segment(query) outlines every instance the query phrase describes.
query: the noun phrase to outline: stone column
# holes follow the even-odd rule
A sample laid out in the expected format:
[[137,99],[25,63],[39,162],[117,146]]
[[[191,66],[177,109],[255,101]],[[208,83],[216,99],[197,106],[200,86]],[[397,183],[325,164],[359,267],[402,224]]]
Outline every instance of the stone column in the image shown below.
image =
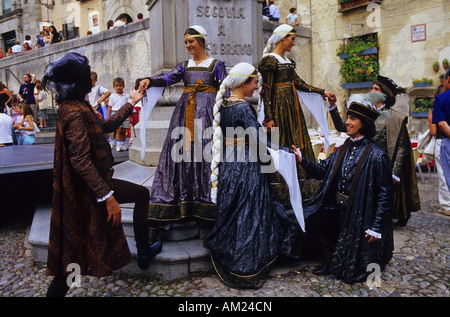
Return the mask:
[[[169,71],[179,63],[190,58],[184,43],[184,33],[189,26],[199,25],[205,28],[211,48],[211,56],[224,62],[228,69],[240,62],[247,62],[257,67],[263,48],[262,7],[261,0],[150,0],[146,3],[149,8],[151,59],[151,76],[159,75]],[[130,150],[130,160],[145,166],[154,166],[158,165],[159,155],[166,135],[173,109],[183,90],[183,84],[179,83],[166,91],[153,111],[147,124],[147,135],[146,154],[143,160],[140,159],[141,143],[139,138],[140,130],[139,124],[135,127],[137,136],[133,140],[133,145]]]

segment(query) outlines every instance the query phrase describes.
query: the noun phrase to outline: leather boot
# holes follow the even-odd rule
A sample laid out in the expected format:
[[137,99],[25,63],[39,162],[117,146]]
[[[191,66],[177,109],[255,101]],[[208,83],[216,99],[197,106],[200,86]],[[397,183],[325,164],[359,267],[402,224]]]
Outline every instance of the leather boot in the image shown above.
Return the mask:
[[324,253],[324,263],[321,268],[317,269],[314,272],[313,270],[313,274],[318,276],[325,275],[328,273],[329,268],[331,264],[333,251],[331,250],[325,250]]
[[69,289],[69,287],[58,287],[52,282],[49,287],[46,294],[46,297],[65,297]]
[[134,223],[133,225],[136,244],[137,252],[137,259],[138,265],[142,270],[146,270],[150,264],[150,260],[159,253],[161,252],[162,248],[162,243],[160,239],[150,245],[149,238],[149,223]]

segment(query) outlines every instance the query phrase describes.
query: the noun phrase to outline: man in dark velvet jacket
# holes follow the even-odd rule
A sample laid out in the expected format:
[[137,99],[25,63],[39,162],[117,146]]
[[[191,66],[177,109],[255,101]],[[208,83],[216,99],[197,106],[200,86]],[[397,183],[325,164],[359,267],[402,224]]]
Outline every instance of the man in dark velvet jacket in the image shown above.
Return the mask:
[[323,180],[315,196],[304,203],[304,212],[306,220],[306,232],[324,241],[324,247],[325,262],[322,268],[313,273],[320,275],[331,274],[347,283],[364,281],[368,275],[369,264],[376,263],[382,270],[392,257],[393,245],[392,218],[391,210],[393,198],[392,194],[391,165],[388,155],[371,140],[375,133],[374,121],[379,115],[368,100],[369,95],[362,95],[365,99],[352,102],[349,107],[346,121],[347,133],[350,137],[327,159],[318,164],[302,158],[302,165],[312,177]]

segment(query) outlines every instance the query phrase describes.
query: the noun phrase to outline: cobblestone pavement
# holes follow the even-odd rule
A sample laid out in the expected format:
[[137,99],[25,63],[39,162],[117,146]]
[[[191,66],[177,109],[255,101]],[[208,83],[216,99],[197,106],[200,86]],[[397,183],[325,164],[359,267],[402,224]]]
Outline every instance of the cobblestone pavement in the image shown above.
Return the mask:
[[[369,288],[366,282],[349,285],[330,277],[318,277],[312,274],[312,265],[304,264],[298,267],[275,267],[270,278],[259,290],[240,290],[232,289],[224,285],[213,272],[191,276],[185,279],[169,282],[147,277],[138,276],[116,275],[104,278],[82,277],[81,287],[70,289],[68,297],[109,297],[113,296],[134,297],[205,297],[209,296],[244,297],[295,297],[299,296],[316,297],[328,296],[339,297],[357,296],[362,297],[450,297],[450,228],[450,217],[438,214],[437,195],[437,178],[434,172],[431,179],[425,174],[425,183],[419,182],[422,210],[413,214],[407,226],[395,229],[395,249],[393,258],[382,275],[379,287]],[[31,222],[11,221],[0,226],[0,297],[37,297],[44,296],[51,279],[45,275],[45,265],[34,263],[25,242]]]

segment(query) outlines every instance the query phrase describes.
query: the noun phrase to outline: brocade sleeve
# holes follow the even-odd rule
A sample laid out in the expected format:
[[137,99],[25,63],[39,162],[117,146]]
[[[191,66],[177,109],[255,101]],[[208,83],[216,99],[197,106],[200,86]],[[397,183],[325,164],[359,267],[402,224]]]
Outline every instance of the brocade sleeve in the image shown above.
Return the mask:
[[158,76],[152,77],[148,77],[149,80],[150,78],[150,86],[157,87],[169,87],[179,82],[183,79],[184,67],[184,62],[177,64],[170,72]]
[[268,56],[263,58],[260,62],[258,66],[258,71],[260,72],[263,81],[261,93],[261,97],[264,103],[264,111],[265,119],[264,117],[265,122],[272,120],[276,121],[276,114],[274,114],[272,105],[273,87],[273,83],[274,73],[277,68],[277,63],[276,59],[272,56]]
[[82,113],[77,111],[73,111],[68,114],[64,122],[65,137],[69,155],[69,159],[74,170],[86,183],[96,196],[98,198],[104,197],[112,190],[103,178],[93,162],[91,152],[91,145],[88,133],[88,127]]

